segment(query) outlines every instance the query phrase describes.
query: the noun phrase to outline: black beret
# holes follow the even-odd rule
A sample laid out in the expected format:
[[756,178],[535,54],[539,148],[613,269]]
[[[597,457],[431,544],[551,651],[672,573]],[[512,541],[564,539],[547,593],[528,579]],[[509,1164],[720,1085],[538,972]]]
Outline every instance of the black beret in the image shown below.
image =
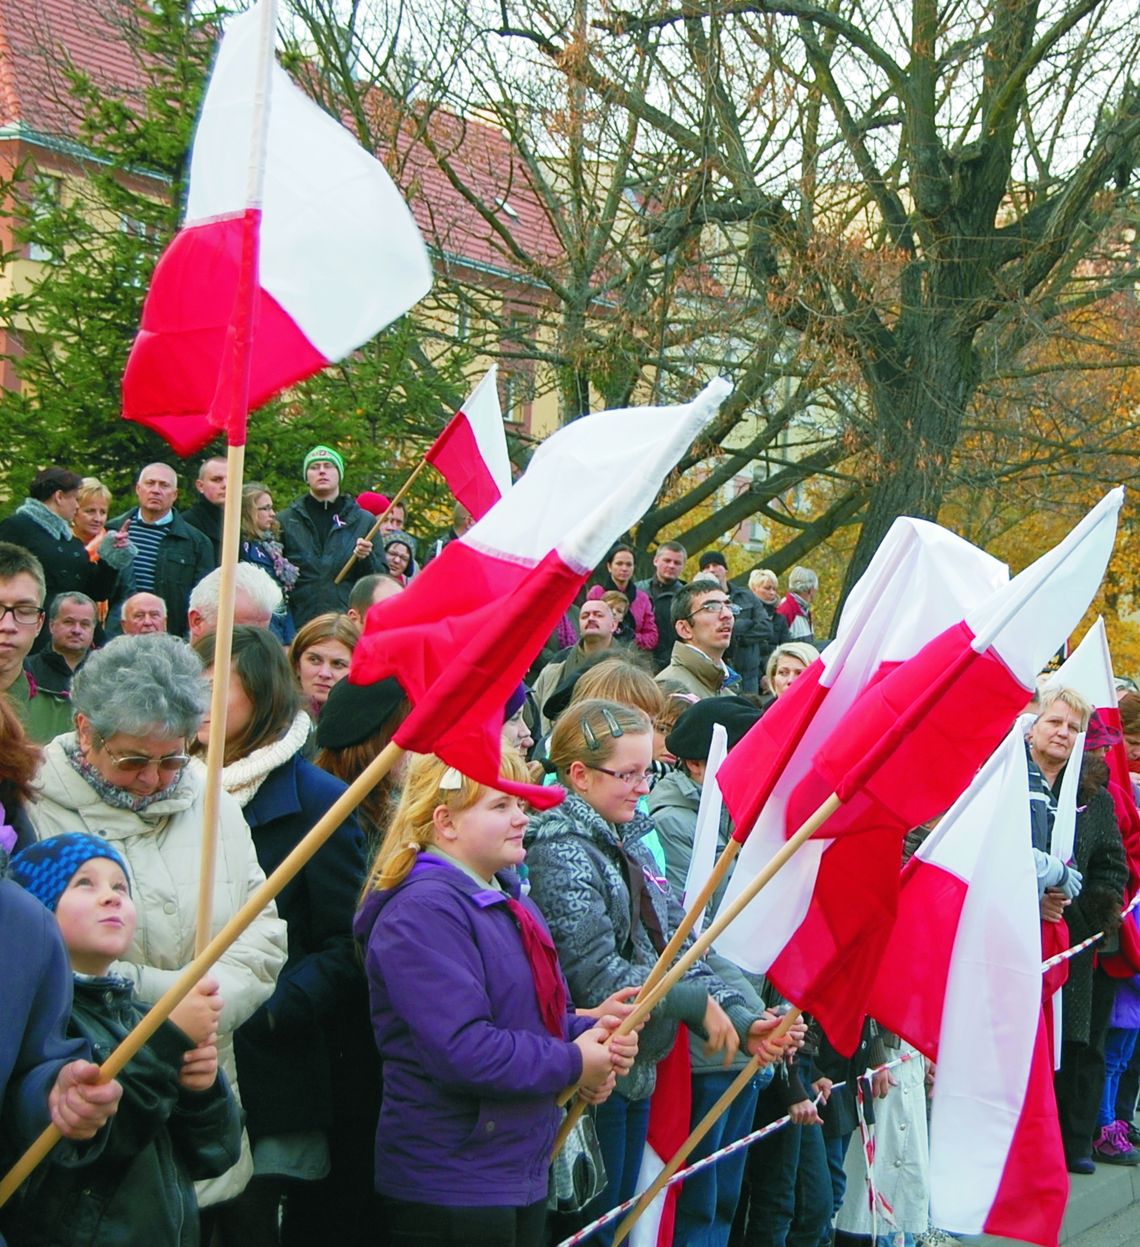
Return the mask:
[[714,724],[722,724],[726,727],[729,751],[733,748],[761,717],[761,711],[742,698],[732,697],[712,697],[703,699],[687,708],[679,717],[664,741],[669,752],[679,759],[702,760],[707,758],[711,745]]
[[321,712],[317,726],[316,741],[318,748],[340,749],[360,743],[375,733],[392,718],[406,699],[406,694],[394,676],[371,684],[357,685],[343,679],[333,686]]

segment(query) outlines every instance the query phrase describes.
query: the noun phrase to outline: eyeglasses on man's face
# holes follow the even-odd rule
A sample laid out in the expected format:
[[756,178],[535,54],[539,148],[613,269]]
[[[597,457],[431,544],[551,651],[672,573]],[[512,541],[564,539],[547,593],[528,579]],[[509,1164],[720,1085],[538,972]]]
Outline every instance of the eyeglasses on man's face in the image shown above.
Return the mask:
[[691,619],[701,613],[714,614],[718,615],[726,611],[735,617],[740,614],[742,607],[725,599],[714,599],[705,601],[695,608],[687,618]]
[[31,603],[19,603],[12,605],[0,603],[0,623],[10,613],[17,625],[29,626],[41,623],[45,613],[44,609]]

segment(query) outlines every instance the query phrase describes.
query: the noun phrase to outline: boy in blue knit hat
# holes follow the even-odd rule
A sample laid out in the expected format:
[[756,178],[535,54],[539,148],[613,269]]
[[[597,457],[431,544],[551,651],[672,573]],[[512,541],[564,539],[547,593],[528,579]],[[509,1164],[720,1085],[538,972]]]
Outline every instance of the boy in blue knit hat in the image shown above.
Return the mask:
[[[217,1065],[216,1016],[222,1004],[210,979],[196,989],[203,1000],[197,1034],[188,1035],[172,1023],[164,1023],[119,1076],[124,1096],[100,1158],[80,1171],[41,1166],[0,1215],[11,1241],[28,1246],[150,1243],[197,1247],[198,1213],[192,1181],[219,1175],[236,1162],[240,1151],[240,1120],[237,1106]],[[55,914],[76,977],[69,1033],[89,1041],[96,1061],[102,1064],[146,1012],[128,981],[110,972],[112,965],[124,955],[135,933],[136,917],[126,863],[111,843],[87,833],[67,833],[24,848],[10,862],[10,875]]]

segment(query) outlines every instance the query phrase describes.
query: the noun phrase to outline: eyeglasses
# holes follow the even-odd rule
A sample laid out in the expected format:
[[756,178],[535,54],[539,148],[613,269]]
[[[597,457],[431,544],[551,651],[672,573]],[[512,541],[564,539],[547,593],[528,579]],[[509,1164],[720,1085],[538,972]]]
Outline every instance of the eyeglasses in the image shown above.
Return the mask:
[[691,619],[699,613],[719,614],[727,610],[734,617],[740,615],[742,608],[738,605],[727,600],[712,600],[703,602],[687,617]]
[[647,782],[652,778],[653,772],[648,770],[644,771],[636,770],[617,772],[603,767],[587,764],[588,768],[607,775],[616,779],[627,787],[635,787],[643,782]]
[[116,768],[132,773],[139,773],[154,764],[160,772],[174,774],[182,771],[191,760],[189,754],[179,753],[156,757],[149,755],[117,755],[108,748],[106,739],[92,729],[92,734],[98,741],[100,746],[107,754]]
[[43,608],[22,603],[12,606],[0,604],[0,623],[10,613],[17,624],[27,626],[40,623],[44,616],[45,612]]

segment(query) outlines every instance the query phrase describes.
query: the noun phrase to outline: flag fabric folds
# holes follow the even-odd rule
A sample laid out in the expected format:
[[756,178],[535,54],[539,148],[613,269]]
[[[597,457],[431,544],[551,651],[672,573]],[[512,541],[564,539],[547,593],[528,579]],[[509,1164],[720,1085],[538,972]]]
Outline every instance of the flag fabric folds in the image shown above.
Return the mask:
[[[664,479],[731,390],[729,382],[717,378],[690,403],[669,408],[636,408],[599,413],[572,421],[541,444],[524,475],[480,522],[444,548],[403,593],[371,608],[348,677],[361,685],[394,675],[413,703],[413,710],[394,736],[396,743],[412,751],[434,753],[477,781],[508,792],[520,789],[499,777],[500,743],[504,707],[543,643],[614,540],[638,519],[659,491]],[[561,790],[522,786],[522,793],[536,805],[546,808],[561,798]]]
[[[765,972],[788,999],[817,1016],[835,1047],[850,1053],[856,1046],[865,1010],[865,999],[894,914],[902,836],[907,830],[944,811],[967,785],[1030,698],[1036,672],[1076,624],[1100,583],[1113,543],[1122,490],[1111,492],[1060,544],[994,593],[963,602],[943,597],[944,608],[965,613],[892,670],[883,664],[840,714],[823,715],[825,701],[765,809],[778,819],[773,831],[790,835],[833,792],[845,804],[821,826],[819,845],[801,849],[779,878],[794,872],[783,889],[769,890],[726,932],[718,950],[753,970]],[[780,931],[766,921],[779,896],[783,914]],[[739,862],[733,879],[741,888],[751,874]]]
[[916,853],[903,872],[896,921],[868,1001],[868,1012],[938,1063],[930,1129],[932,1220],[953,1233],[1003,1235],[1055,1247],[1067,1200],[1068,1182],[1053,1090],[1052,1067],[1042,1022],[1040,921],[1030,834],[1026,750],[1017,725]]
[[[123,415],[156,430],[181,455],[193,453],[224,429],[231,444],[243,443],[247,413],[285,388],[350,353],[424,297],[431,285],[431,265],[414,219],[382,165],[356,143],[346,130],[296,88],[268,50],[268,76],[259,114],[259,66],[264,62],[260,28],[265,0],[231,21],[221,44],[195,135],[185,223],[157,264],[123,380]],[[235,325],[241,320],[239,285],[250,282],[248,359],[235,361]],[[234,404],[231,387],[248,364],[248,403]],[[263,160],[263,189],[258,202],[251,173]]]
[[476,520],[481,519],[511,486],[511,471],[498,393],[497,365],[492,367],[424,456],[445,478],[454,496]]
[[[636,1190],[638,1194],[648,1189],[688,1138],[692,1113],[692,1074],[688,1031],[682,1026],[667,1055],[657,1063],[655,1087],[651,1095],[648,1129]],[[629,1239],[630,1247],[671,1247],[674,1241],[677,1202],[683,1183],[675,1183],[658,1194],[635,1225]]]

